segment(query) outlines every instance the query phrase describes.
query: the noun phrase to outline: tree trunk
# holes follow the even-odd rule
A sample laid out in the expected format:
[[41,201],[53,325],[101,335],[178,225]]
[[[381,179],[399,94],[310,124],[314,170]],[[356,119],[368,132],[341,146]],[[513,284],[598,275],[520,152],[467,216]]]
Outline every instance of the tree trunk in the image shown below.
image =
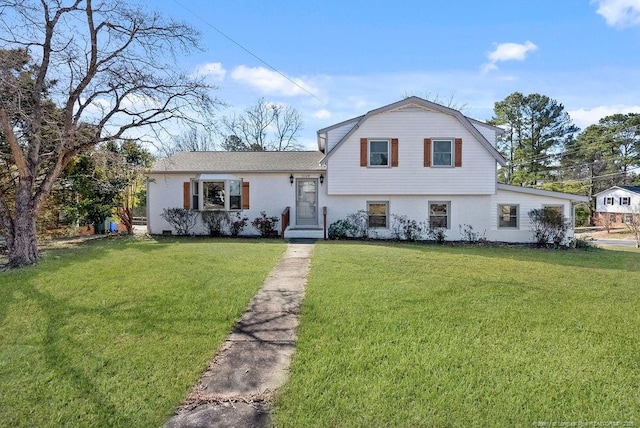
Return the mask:
[[20,194],[18,194],[16,211],[11,230],[5,231],[5,235],[7,239],[9,262],[10,267],[18,267],[30,265],[37,263],[39,259],[39,255],[36,228],[36,218],[35,209],[33,209],[33,201],[28,201],[24,202],[20,201]]

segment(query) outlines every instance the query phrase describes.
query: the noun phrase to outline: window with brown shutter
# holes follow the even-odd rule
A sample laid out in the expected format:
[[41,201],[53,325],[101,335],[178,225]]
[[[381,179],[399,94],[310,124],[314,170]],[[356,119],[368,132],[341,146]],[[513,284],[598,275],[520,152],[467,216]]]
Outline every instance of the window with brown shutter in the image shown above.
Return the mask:
[[462,165],[462,139],[460,138],[456,138],[455,141],[455,162],[454,166],[457,167],[461,167]]
[[424,167],[430,167],[431,165],[431,139],[429,138],[425,138],[424,141]]
[[186,209],[190,209],[191,191],[191,183],[189,182],[183,182],[183,208]]
[[391,141],[391,166],[393,167],[397,167],[398,165],[398,139],[394,137]]
[[250,205],[250,189],[249,182],[244,182],[243,180],[242,185],[242,209],[249,209]]
[[367,138],[361,138],[360,141],[360,166],[363,167],[367,167],[368,163],[368,142]]

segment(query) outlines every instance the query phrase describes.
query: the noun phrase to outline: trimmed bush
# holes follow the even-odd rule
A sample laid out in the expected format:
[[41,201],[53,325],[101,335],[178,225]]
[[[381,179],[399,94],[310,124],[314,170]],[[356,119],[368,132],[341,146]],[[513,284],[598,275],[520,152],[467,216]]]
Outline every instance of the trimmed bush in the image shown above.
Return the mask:
[[175,230],[177,235],[189,235],[191,231],[197,222],[198,212],[194,210],[181,208],[165,208],[160,216],[172,225]]
[[257,229],[261,237],[273,237],[278,235],[277,225],[279,221],[278,217],[274,216],[267,216],[266,211],[261,211],[260,216],[254,219],[251,223],[253,227]]

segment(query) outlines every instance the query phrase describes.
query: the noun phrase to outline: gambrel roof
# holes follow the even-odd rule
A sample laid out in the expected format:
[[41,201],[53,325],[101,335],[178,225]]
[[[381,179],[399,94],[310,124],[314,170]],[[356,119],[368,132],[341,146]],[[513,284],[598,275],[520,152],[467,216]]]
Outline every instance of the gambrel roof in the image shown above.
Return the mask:
[[504,130],[477,120],[466,117],[459,111],[418,97],[412,96],[397,102],[370,111],[364,115],[351,119],[342,122],[320,130],[317,132],[319,145],[320,150],[327,150],[324,146],[327,132],[333,129],[347,125],[353,125],[350,130],[331,150],[322,161],[324,163],[336,150],[340,146],[367,120],[373,116],[391,111],[402,107],[415,106],[435,111],[452,116],[457,119],[464,128],[475,137],[496,160],[500,165],[505,166],[506,161],[496,148],[485,138],[475,125],[491,128],[497,133],[502,134]]

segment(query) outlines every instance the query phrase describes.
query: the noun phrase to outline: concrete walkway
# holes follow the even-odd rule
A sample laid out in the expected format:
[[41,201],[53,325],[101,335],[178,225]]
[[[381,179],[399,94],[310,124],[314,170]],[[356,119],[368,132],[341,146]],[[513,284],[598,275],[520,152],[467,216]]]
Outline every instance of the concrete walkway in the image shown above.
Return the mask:
[[238,322],[198,383],[185,402],[164,426],[168,428],[189,427],[263,427],[270,425],[269,407],[274,391],[283,385],[288,378],[290,362],[295,349],[296,329],[299,323],[299,312],[303,298],[313,249],[313,241],[290,243],[284,256],[265,281],[263,286],[252,300],[247,310]]

